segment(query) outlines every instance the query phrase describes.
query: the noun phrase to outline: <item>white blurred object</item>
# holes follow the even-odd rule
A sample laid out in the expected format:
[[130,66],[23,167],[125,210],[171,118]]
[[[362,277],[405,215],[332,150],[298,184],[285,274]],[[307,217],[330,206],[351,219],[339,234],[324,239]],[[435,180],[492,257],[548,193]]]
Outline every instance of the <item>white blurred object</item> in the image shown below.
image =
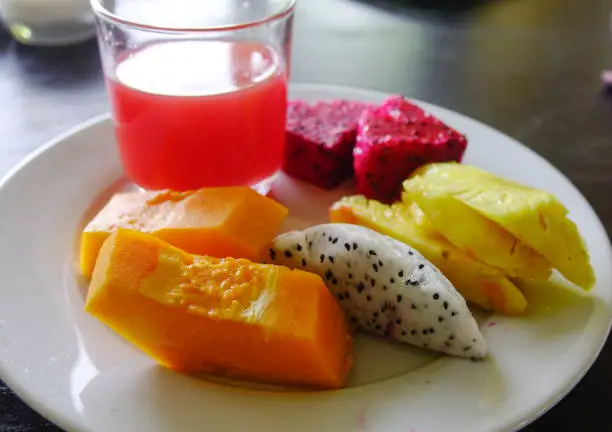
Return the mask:
[[62,45],[84,41],[94,36],[95,32],[95,26],[89,0],[0,0],[0,8],[4,25],[17,40],[23,43],[33,45]]

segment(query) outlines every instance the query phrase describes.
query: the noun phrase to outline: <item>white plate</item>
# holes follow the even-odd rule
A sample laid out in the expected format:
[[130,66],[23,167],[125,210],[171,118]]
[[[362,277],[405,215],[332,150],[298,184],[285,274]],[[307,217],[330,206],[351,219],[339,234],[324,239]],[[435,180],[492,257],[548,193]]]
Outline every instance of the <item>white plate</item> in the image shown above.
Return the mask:
[[[185,431],[380,431],[415,432],[460,430],[469,432],[512,430],[531,421],[565,395],[591,365],[606,339],[611,319],[611,250],[607,235],[592,208],[574,186],[548,162],[510,138],[482,124],[451,111],[422,102],[423,106],[468,136],[469,144],[465,162],[556,194],[570,210],[590,248],[598,282],[590,297],[568,295],[548,308],[536,298],[534,313],[527,318],[483,317],[482,329],[490,350],[488,361],[476,362],[436,356],[406,347],[361,336],[356,350],[357,364],[348,389],[332,392],[287,392],[224,385],[163,370],[82,310],[85,285],[76,271],[79,232],[86,220],[101,204],[100,198],[122,174],[115,147],[111,121],[102,116],[72,130],[35,153],[4,179],[0,187],[0,276],[0,377],[34,408],[67,430],[128,432]],[[298,223],[325,221],[326,207],[340,192],[327,194],[284,178],[279,195],[286,200]],[[291,98],[319,99],[342,98],[379,103],[386,94],[354,89],[298,84],[291,89]]]

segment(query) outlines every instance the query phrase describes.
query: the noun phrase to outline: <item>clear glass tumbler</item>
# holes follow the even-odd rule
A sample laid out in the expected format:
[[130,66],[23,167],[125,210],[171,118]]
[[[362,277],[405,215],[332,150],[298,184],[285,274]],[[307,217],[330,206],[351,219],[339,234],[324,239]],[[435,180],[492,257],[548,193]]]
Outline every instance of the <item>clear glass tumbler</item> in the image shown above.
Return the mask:
[[294,0],[91,0],[97,20],[99,44],[111,105],[120,156],[127,178],[145,190],[169,189],[186,190],[208,187],[243,185],[253,186],[269,180],[281,168],[284,152],[288,76]]

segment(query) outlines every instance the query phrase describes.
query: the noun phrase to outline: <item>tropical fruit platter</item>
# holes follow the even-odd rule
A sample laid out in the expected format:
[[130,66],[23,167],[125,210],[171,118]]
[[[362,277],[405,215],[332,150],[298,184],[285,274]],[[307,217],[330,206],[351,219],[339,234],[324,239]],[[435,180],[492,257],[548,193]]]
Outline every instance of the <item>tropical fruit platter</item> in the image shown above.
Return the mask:
[[354,340],[361,333],[407,349],[432,352],[459,362],[484,362],[489,355],[488,344],[476,317],[479,313],[500,314],[519,321],[529,315],[529,300],[522,287],[528,282],[545,282],[553,277],[564,280],[568,290],[589,291],[596,283],[590,256],[581,235],[564,204],[551,193],[516,182],[462,161],[470,142],[466,136],[400,94],[375,104],[338,100],[312,102],[290,100],[287,111],[286,144],[282,174],[320,194],[341,191],[327,207],[324,219],[297,228],[288,222],[300,219],[274,187],[263,192],[247,185],[196,189],[116,192],[84,225],[80,241],[80,272],[88,281],[84,310],[164,367],[186,374],[202,374],[310,390],[329,390],[345,387],[355,363]]

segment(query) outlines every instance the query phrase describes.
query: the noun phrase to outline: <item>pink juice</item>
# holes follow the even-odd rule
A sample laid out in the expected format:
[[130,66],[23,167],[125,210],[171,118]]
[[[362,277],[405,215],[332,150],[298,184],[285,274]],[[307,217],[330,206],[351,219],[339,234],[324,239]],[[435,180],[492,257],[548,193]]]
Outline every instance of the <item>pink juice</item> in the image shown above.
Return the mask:
[[108,81],[120,154],[125,172],[133,182],[146,189],[164,189],[185,190],[211,186],[252,185],[271,176],[281,167],[284,149],[287,96],[287,77],[278,55],[271,47],[254,42],[204,41],[174,41],[149,45],[131,54],[117,66],[114,78]]

